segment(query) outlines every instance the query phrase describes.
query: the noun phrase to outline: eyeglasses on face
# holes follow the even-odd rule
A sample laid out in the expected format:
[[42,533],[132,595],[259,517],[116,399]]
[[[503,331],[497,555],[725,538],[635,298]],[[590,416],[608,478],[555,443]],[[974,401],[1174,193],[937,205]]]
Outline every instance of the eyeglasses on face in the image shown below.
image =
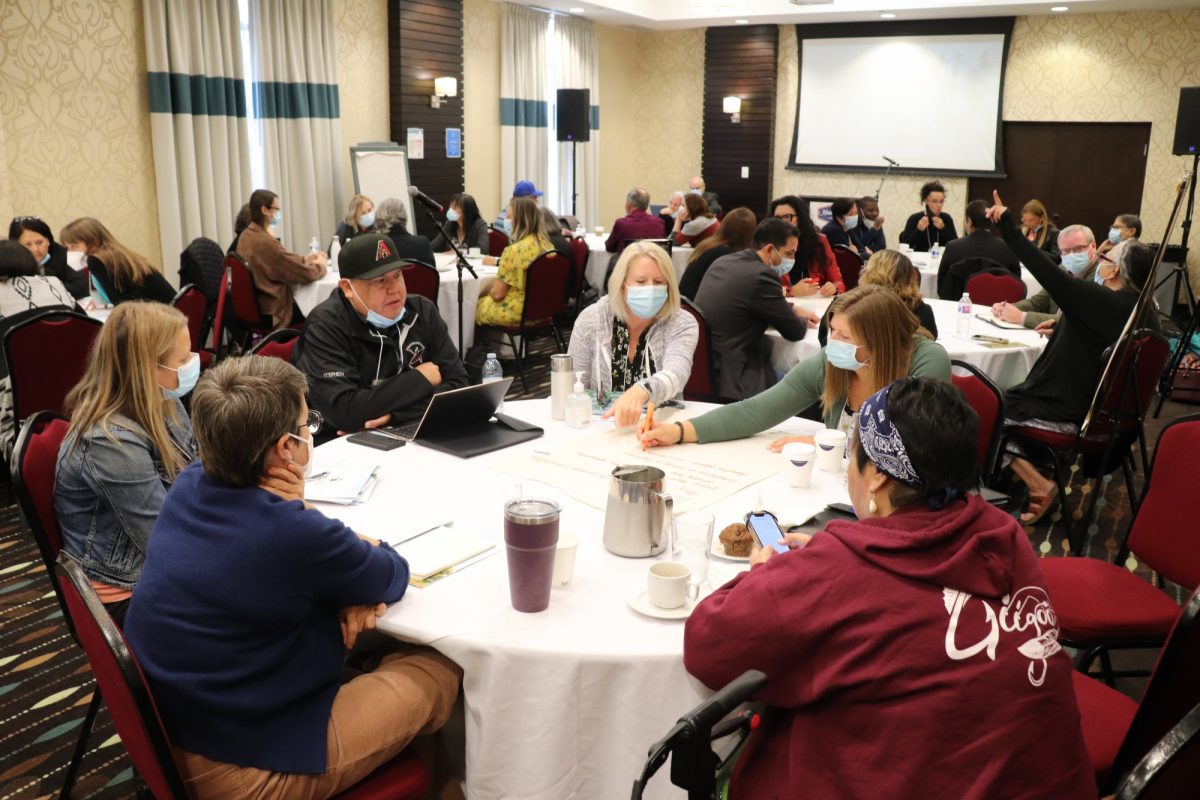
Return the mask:
[[323,417],[318,411],[309,409],[307,420],[303,427],[307,427],[311,434],[316,435],[321,430],[323,423]]

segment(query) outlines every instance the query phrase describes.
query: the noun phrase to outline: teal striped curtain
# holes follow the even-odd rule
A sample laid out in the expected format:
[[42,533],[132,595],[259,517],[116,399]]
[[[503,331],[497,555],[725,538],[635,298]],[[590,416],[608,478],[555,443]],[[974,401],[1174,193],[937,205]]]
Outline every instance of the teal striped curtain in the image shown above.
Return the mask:
[[548,179],[550,119],[546,90],[547,50],[550,14],[505,2],[503,9],[501,36],[501,91],[500,108],[501,130],[501,195],[497,200],[499,209],[507,207],[512,189],[518,180],[531,180],[540,189],[545,190]]

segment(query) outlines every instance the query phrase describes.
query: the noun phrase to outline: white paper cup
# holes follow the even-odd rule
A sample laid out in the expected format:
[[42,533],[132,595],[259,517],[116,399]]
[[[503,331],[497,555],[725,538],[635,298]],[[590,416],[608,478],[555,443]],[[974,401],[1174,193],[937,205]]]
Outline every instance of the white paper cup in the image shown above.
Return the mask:
[[578,543],[578,538],[571,534],[560,531],[556,548],[552,585],[557,587],[565,585],[571,580]]
[[596,236],[600,236],[604,234],[604,226],[595,226],[594,231]]
[[647,575],[647,597],[653,605],[666,609],[677,608],[683,605],[689,597],[695,597],[697,590],[696,585],[690,582],[691,572],[687,566],[678,562],[657,562],[650,566]]
[[482,256],[481,248],[477,247],[469,247],[467,255],[471,257],[478,257]]
[[911,247],[904,243],[899,244],[899,251],[906,254],[911,252]]
[[793,442],[784,446],[781,452],[785,462],[784,472],[787,484],[797,488],[805,488],[809,486],[816,458],[816,445],[799,442]]
[[841,470],[846,446],[847,437],[845,432],[833,429],[823,429],[815,434],[814,439],[816,446],[816,466],[824,471],[836,472]]

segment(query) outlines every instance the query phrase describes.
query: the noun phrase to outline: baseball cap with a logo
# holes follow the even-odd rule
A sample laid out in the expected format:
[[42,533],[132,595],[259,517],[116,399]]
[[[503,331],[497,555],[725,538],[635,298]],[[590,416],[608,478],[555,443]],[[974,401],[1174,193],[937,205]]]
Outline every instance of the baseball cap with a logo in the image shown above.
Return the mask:
[[392,270],[413,264],[423,264],[422,250],[416,237],[402,237],[399,244],[384,234],[368,233],[353,237],[338,253],[338,263],[340,276],[344,278],[368,280],[381,276]]

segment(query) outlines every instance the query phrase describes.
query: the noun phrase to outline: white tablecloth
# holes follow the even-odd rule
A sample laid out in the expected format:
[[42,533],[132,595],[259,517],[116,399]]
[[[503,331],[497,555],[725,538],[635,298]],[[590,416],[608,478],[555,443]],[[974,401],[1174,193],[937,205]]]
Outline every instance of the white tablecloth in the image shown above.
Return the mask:
[[[613,254],[607,252],[605,245],[607,238],[607,234],[597,235],[593,233],[584,237],[590,251],[587,268],[585,272],[589,285],[598,290],[602,294],[607,294],[607,285],[605,281],[608,266]],[[686,269],[693,250],[690,246],[672,246],[671,257],[677,279],[681,278]]]
[[[926,299],[938,299],[937,283],[938,267],[932,266],[928,252],[911,252],[907,254],[920,273],[921,277],[921,291]],[[1040,284],[1032,274],[1022,266],[1021,271],[1021,278],[1026,285],[1027,297],[1031,296],[1041,290]]]
[[[438,300],[439,313],[446,324],[452,340],[458,345],[457,273],[454,266],[455,260],[453,254],[437,253],[435,257],[440,277]],[[497,274],[497,267],[482,266],[477,259],[472,259],[472,266],[479,275],[478,279],[463,271],[463,327],[464,349],[472,346],[475,326],[474,320],[480,282]],[[326,299],[337,286],[341,274],[331,269],[322,279],[308,284],[293,285],[293,297],[301,312],[307,316],[318,304]]]
[[[951,358],[965,361],[981,369],[1001,388],[1009,388],[1023,381],[1034,363],[1044,350],[1047,340],[1030,329],[1010,330],[998,328],[980,319],[972,318],[970,331],[965,337],[957,334],[957,302],[926,298],[926,302],[932,307],[939,330],[938,343],[944,347]],[[797,342],[787,342],[772,328],[767,332],[772,339],[772,364],[778,370],[788,370],[798,362],[816,355],[820,349],[816,329],[809,330],[804,339]],[[1027,347],[990,349],[971,339],[976,333],[1024,343]],[[831,299],[792,299],[792,301],[823,315]],[[990,313],[990,308],[976,305],[974,313]]]
[[[322,506],[324,512],[376,537],[417,509],[441,508],[457,527],[496,541],[497,554],[423,589],[412,589],[379,620],[380,629],[403,639],[432,645],[463,666],[466,719],[466,784],[469,799],[580,800],[627,797],[651,744],[662,737],[678,717],[711,692],[688,676],[682,665],[683,621],[663,621],[642,616],[627,607],[626,597],[644,587],[646,569],[656,559],[628,559],[612,555],[602,547],[603,512],[575,501],[556,488],[525,482],[525,495],[550,497],[563,507],[559,531],[573,533],[580,539],[572,581],[553,591],[549,610],[532,615],[511,609],[503,541],[503,502],[514,495],[514,479],[488,468],[534,450],[553,450],[575,437],[589,435],[612,424],[595,419],[589,429],[573,430],[549,418],[549,400],[507,401],[505,412],[545,427],[545,437],[465,461],[414,444],[384,453],[336,440],[316,450],[317,466],[348,458],[381,464],[381,479],[367,503],[354,507]],[[845,473],[816,472],[810,489],[790,489],[778,474],[713,506],[717,532],[752,509],[761,493],[767,507],[789,520],[788,510],[845,499]],[[718,587],[746,565],[712,559],[708,583]],[[682,797],[669,783],[669,764],[655,778],[646,797]],[[793,432],[813,431],[818,424],[793,418],[780,427]],[[763,459],[783,458],[763,449]]]

